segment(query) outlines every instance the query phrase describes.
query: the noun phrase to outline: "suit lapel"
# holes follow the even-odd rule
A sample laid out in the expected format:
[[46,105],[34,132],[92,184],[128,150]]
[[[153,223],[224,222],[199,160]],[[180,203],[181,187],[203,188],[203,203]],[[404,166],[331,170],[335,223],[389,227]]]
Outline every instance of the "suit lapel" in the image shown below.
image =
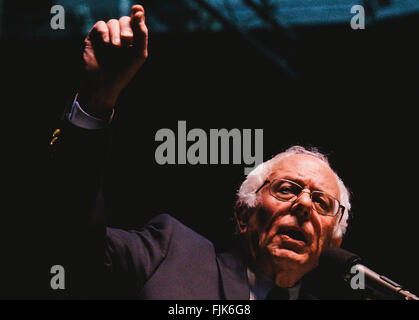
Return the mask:
[[247,277],[246,266],[243,261],[240,255],[235,249],[231,251],[218,255],[217,259],[217,263],[220,274],[222,284],[222,288],[224,295],[224,299],[231,300],[249,300],[250,295],[250,291]]
[[322,283],[318,283],[319,279],[323,279],[324,278],[316,274],[316,269],[311,271],[304,276],[302,280],[302,285],[300,289],[299,298],[297,299],[302,300],[319,300],[319,298],[315,295],[313,295],[313,290],[317,287],[321,287],[325,285]]

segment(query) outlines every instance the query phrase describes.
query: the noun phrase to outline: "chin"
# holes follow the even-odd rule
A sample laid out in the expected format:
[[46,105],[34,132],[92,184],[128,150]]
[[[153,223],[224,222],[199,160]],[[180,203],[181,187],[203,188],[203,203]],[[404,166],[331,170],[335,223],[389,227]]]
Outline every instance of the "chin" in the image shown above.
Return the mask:
[[284,263],[288,264],[297,265],[302,265],[306,264],[309,260],[310,256],[307,252],[299,253],[301,252],[296,252],[292,250],[283,248],[275,247],[271,248],[268,248],[268,250],[274,261],[275,261],[283,265]]

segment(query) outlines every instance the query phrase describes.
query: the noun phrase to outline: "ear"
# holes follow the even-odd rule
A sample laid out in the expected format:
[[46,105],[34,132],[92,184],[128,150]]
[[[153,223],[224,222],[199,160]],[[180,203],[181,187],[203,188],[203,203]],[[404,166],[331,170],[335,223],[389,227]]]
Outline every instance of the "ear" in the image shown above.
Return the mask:
[[249,214],[248,207],[241,201],[237,201],[235,205],[235,209],[234,214],[237,225],[241,235],[247,231]]

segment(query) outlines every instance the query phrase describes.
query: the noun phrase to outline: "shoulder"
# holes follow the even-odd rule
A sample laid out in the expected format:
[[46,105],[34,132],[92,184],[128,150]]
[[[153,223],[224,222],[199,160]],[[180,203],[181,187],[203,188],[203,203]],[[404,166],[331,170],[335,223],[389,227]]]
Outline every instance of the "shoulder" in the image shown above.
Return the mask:
[[170,239],[170,245],[174,247],[178,247],[179,246],[183,247],[188,246],[190,249],[194,247],[213,247],[213,245],[210,241],[187,226],[172,216],[168,214],[161,214],[151,219],[148,224],[148,228],[154,228],[162,233],[166,234]]
[[145,226],[127,231],[113,228],[107,228],[108,237],[120,243],[132,243],[132,240],[139,241],[149,247],[154,247],[157,245],[162,252],[166,252],[170,249],[187,247],[190,249],[197,247],[203,248],[206,247],[213,247],[212,243],[207,239],[196,232],[169,214],[159,214],[151,219]]
[[181,266],[187,266],[189,270],[193,270],[198,261],[199,266],[211,265],[211,262],[215,261],[215,249],[211,242],[188,227],[172,216],[167,214],[161,214],[153,218],[144,226],[140,228],[129,230],[124,230],[112,228],[107,228],[106,254],[108,267],[114,270],[118,270],[126,272],[131,270],[135,273],[142,284],[154,274],[158,268],[165,270],[163,266],[169,267],[171,274],[175,268],[181,270]]

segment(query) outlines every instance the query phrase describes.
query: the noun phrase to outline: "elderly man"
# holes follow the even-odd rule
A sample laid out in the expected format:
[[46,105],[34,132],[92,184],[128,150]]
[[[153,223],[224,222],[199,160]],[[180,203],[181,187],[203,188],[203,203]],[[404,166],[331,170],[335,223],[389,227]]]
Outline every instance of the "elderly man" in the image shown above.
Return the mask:
[[55,132],[52,143],[58,179],[71,189],[63,193],[67,198],[63,228],[70,230],[66,235],[72,238],[65,250],[70,265],[75,266],[69,272],[82,288],[88,286],[86,275],[100,275],[97,283],[108,283],[111,297],[131,297],[147,299],[314,299],[304,286],[304,277],[317,266],[320,254],[325,247],[340,246],[347,224],[348,213],[350,208],[348,192],[342,182],[329,165],[326,157],[315,151],[295,146],[260,165],[249,174],[239,190],[235,211],[239,240],[234,250],[218,255],[212,243],[168,215],[157,216],[141,229],[128,231],[106,227],[102,208],[101,187],[101,176],[106,148],[106,126],[112,119],[114,105],[119,94],[143,64],[147,56],[147,32],[144,9],[136,4],[132,7],[131,16],[105,22],[97,22],[86,39],[84,52],[85,76],[77,97],[65,114],[65,120],[60,130]]
[[243,237],[251,259],[259,270],[266,275],[279,287],[294,287],[302,277],[317,265],[319,256],[323,249],[332,246],[340,247],[347,224],[348,214],[350,207],[348,191],[341,180],[331,169],[326,158],[318,152],[309,151],[299,146],[294,146],[270,160],[260,165],[249,174],[239,191],[235,214],[239,230]]

